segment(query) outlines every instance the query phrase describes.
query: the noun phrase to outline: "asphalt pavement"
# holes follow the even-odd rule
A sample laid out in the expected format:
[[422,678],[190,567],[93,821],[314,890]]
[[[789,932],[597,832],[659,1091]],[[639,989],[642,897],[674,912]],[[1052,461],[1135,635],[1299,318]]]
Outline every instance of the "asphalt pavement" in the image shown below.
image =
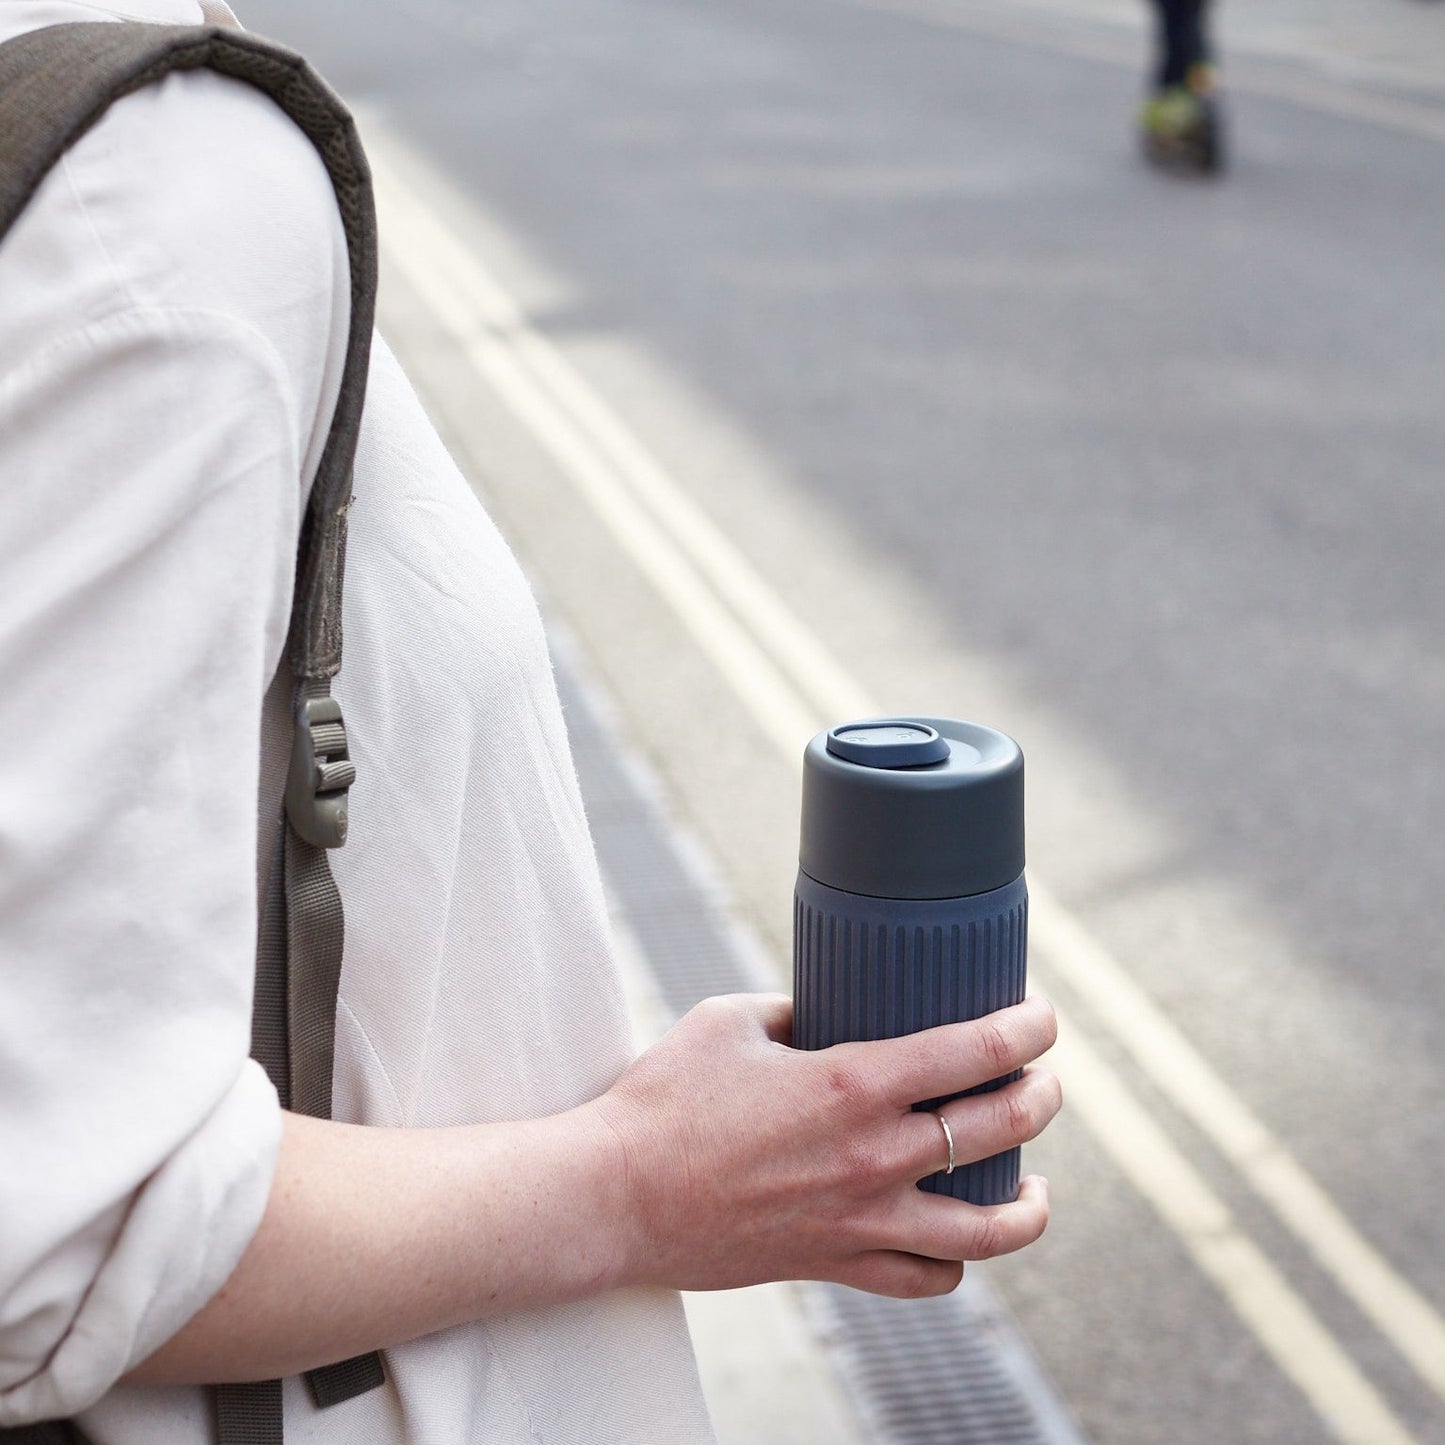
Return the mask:
[[1140,164],[1131,130],[1144,54],[1139,19],[1112,0],[525,0],[262,2],[241,18],[304,49],[367,117],[396,216],[383,319],[430,406],[555,613],[565,621],[783,979],[803,742],[852,703],[980,718],[1019,736],[1030,764],[1030,868],[1049,903],[1036,953],[1078,1043],[1067,1115],[1028,1155],[1053,1180],[1056,1220],[1042,1245],[988,1270],[1085,1434],[1101,1444],[1445,1440],[1445,1150],[1445,952],[1445,586],[1441,459],[1445,428],[1445,6],[1420,0],[1264,0],[1223,8],[1231,170],[1219,183],[1179,182]]

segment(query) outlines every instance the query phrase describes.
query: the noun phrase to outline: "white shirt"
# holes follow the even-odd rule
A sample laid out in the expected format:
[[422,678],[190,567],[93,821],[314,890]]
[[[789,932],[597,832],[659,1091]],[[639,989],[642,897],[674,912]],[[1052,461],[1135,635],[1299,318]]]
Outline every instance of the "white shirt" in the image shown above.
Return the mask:
[[[329,181],[309,144],[271,102],[238,81],[189,72],[123,99],[51,173],[0,250],[0,961],[0,1425],[76,1413],[97,1445],[186,1445],[211,1439],[206,1391],[114,1388],[114,1382],[178,1329],[224,1282],[259,1224],[274,1169],[281,1120],[275,1093],[248,1053],[254,947],[259,705],[286,636],[299,509],[324,441],[344,355],[349,271]],[[514,560],[437,439],[389,352],[377,343],[357,461],[345,598],[345,663],[337,686],[358,767],[348,846],[331,856],[348,917],[335,1061],[335,1117],[357,1123],[420,1126],[542,1116],[604,1091],[627,1061],[627,1037],[598,878],[536,608]],[[388,1352],[388,1386],[322,1413],[288,1380],[287,1442],[684,1442],[712,1440],[676,1295],[634,1291],[443,1332]],[[0,40],[43,24],[111,16],[198,23],[196,0],[133,0],[112,10],[71,0],[0,0]]]

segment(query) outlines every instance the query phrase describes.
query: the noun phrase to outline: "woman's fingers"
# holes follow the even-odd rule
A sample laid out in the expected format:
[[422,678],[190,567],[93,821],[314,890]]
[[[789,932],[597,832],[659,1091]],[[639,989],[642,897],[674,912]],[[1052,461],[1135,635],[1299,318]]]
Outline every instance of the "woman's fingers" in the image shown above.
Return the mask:
[[1011,1073],[1046,1052],[1056,1040],[1057,1026],[1052,1006],[1043,998],[1036,997],[971,1021],[940,1026],[899,1038],[836,1046],[843,1050],[869,1050],[868,1067],[887,1096],[902,1107],[922,1099],[954,1094]]
[[1046,1068],[1027,1066],[1022,1076],[998,1089],[950,1102],[937,1110],[912,1113],[907,1123],[910,1177],[918,1179],[948,1167],[948,1140],[938,1121],[938,1114],[946,1119],[953,1138],[955,1164],[960,1166],[987,1158],[1035,1139],[1062,1107],[1062,1092],[1057,1077]]
[[1022,1181],[1017,1199],[1005,1204],[980,1206],[914,1189],[899,1204],[880,1243],[883,1247],[949,1262],[978,1261],[1017,1251],[1036,1241],[1044,1233],[1049,1217],[1047,1182],[1040,1176],[1030,1176]]
[[918,1298],[948,1293],[961,1282],[965,1261],[979,1261],[1015,1251],[1035,1242],[1047,1227],[1049,1211],[1046,1181],[1038,1175],[1023,1179],[1017,1201],[995,1206],[977,1206],[915,1190],[897,1217],[897,1248],[877,1248],[847,1260],[838,1271],[839,1282],[876,1294],[904,1298]]
[[879,1250],[856,1256],[845,1263],[838,1273],[837,1282],[874,1294],[898,1298],[926,1298],[950,1293],[962,1280],[964,1269],[962,1262],[946,1261],[897,1251]]

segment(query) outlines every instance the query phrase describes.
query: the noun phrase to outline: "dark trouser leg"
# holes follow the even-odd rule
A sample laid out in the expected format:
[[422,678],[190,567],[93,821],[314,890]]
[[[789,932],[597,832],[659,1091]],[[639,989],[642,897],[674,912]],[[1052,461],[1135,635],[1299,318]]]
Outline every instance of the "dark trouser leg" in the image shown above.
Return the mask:
[[1183,84],[1190,67],[1210,59],[1205,34],[1205,15],[1207,0],[1154,0],[1158,23],[1160,63],[1155,79],[1159,88]]

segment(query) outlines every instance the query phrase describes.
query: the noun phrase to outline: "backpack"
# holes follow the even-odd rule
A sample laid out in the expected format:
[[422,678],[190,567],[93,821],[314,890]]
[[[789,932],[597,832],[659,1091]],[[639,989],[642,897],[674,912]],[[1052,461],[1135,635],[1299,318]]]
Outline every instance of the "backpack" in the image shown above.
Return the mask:
[[[326,855],[347,840],[347,791],[355,778],[340,707],[329,691],[341,662],[341,600],[352,467],[365,390],[376,290],[376,231],[369,170],[350,114],[300,56],[245,32],[208,26],[98,22],[55,25],[19,36],[0,46],[0,243],[56,160],[102,116],[113,101],[175,71],[205,67],[247,82],[271,96],[312,141],[332,178],[344,226],[351,270],[351,307],[347,354],[333,420],[300,529],[289,640],[264,710],[269,719],[262,741],[262,781],[285,785],[279,815],[261,819],[260,857],[273,859],[262,888],[251,1053],[265,1068],[285,1108],[329,1119],[336,1005],[344,941],[342,904]],[[218,1445],[280,1445],[282,1441],[282,1383],[269,1381],[214,1387]],[[313,1398],[324,1409],[384,1383],[380,1357],[373,1353],[307,1372]],[[84,1445],[85,1437],[71,1421],[0,1429],[0,1445]]]

